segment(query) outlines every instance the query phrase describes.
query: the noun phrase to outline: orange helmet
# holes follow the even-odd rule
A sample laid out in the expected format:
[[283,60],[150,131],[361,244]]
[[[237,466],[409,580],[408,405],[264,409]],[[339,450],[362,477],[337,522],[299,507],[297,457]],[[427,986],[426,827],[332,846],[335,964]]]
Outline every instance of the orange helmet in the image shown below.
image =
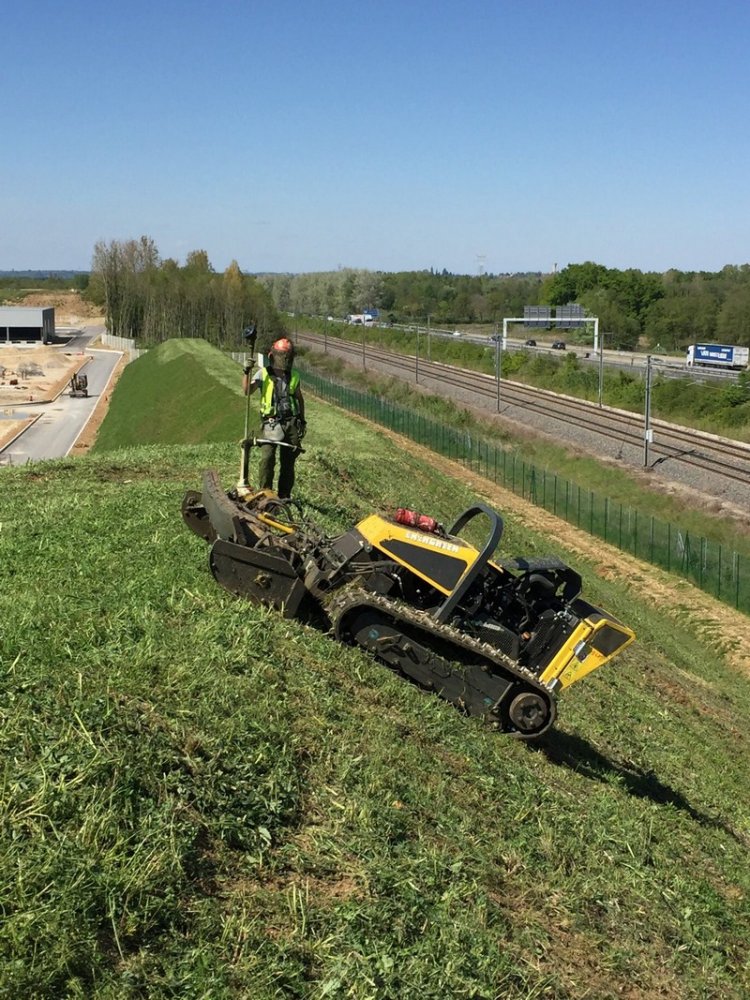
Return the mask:
[[273,343],[270,350],[273,352],[294,353],[294,347],[291,341],[287,338],[283,337]]
[[272,344],[269,353],[272,363],[280,368],[290,368],[294,357],[294,346],[288,338],[283,337]]

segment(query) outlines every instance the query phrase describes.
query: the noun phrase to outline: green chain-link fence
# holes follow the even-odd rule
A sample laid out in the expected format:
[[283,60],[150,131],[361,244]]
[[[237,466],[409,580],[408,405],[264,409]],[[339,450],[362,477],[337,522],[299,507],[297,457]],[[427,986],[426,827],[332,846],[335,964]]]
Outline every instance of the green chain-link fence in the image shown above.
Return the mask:
[[500,448],[489,441],[429,419],[400,405],[327,379],[305,367],[305,385],[322,398],[366,417],[446,457],[461,462],[482,476],[509,489],[533,503],[642,560],[687,578],[701,589],[744,612],[750,612],[750,559],[702,537],[695,537],[671,523],[662,521],[600,496],[565,479],[522,460],[517,453]]

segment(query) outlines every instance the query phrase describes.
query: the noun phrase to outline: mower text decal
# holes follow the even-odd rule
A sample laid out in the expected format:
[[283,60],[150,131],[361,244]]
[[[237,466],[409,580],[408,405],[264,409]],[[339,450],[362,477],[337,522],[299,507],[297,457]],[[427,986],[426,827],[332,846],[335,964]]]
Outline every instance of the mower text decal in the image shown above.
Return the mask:
[[459,546],[425,534],[411,531],[407,531],[406,536],[409,540],[419,542],[445,551],[454,552],[460,552]]

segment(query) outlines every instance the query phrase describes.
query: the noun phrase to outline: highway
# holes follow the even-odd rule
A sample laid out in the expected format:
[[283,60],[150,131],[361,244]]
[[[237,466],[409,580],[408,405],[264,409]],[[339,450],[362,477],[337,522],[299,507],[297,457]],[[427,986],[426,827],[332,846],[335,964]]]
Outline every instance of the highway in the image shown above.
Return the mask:
[[[656,352],[649,355],[643,352],[620,350],[604,347],[601,352],[590,345],[565,341],[565,332],[561,332],[561,339],[567,345],[564,350],[552,349],[550,341],[543,338],[537,339],[534,346],[529,346],[524,339],[517,336],[508,336],[503,346],[502,334],[497,335],[499,342],[497,349],[494,337],[457,331],[453,332],[423,326],[394,324],[394,328],[415,335],[415,354],[417,343],[423,355],[428,355],[429,339],[441,340],[458,339],[494,350],[514,352],[525,351],[534,356],[547,356],[558,359],[563,358],[569,353],[575,354],[582,366],[614,368],[628,371],[647,368],[647,357],[651,358],[653,373],[665,378],[689,378],[695,381],[724,383],[737,380],[738,370],[707,367],[699,365],[688,367],[683,358]],[[538,332],[533,329],[529,331],[529,338],[534,339]]]
[[100,397],[104,393],[116,366],[121,356],[120,352],[108,350],[92,350],[87,346],[103,332],[103,327],[88,327],[74,333],[70,340],[59,348],[67,353],[82,352],[90,356],[91,360],[82,370],[88,377],[88,397],[71,398],[67,388],[52,402],[28,405],[17,410],[18,416],[39,414],[38,419],[16,439],[0,451],[0,464],[17,466],[30,462],[64,457],[69,453],[92,414]]

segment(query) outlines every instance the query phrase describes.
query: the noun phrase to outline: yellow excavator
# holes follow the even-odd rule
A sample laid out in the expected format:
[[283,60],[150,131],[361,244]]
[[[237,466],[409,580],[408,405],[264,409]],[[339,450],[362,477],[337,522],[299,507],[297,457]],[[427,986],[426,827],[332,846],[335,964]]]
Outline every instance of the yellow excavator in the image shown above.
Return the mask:
[[88,376],[79,372],[74,374],[70,381],[70,397],[88,397]]

